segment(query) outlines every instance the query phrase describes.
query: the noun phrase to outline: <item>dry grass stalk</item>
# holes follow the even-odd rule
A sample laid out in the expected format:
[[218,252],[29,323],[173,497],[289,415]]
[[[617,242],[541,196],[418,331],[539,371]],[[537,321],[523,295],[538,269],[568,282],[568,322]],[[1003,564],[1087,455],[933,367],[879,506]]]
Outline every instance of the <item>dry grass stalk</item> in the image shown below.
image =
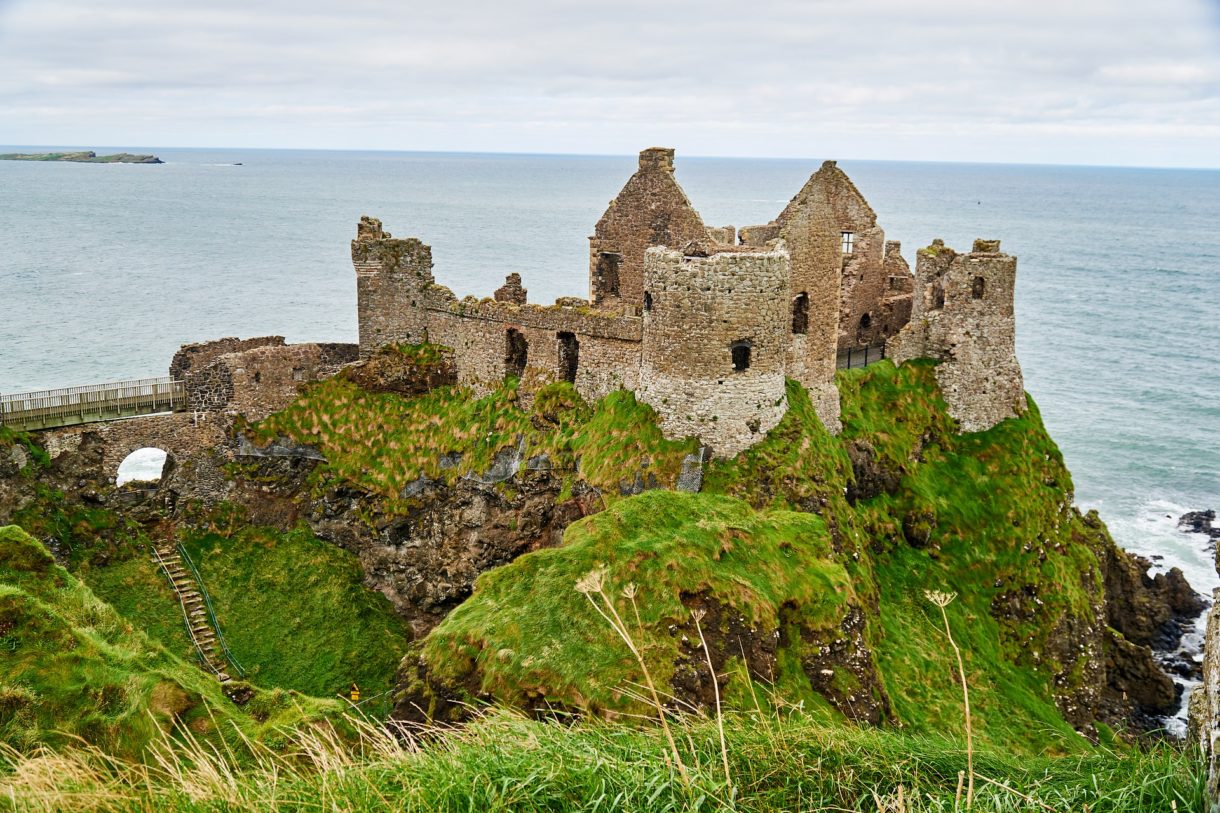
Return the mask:
[[972,809],[974,793],[973,747],[972,726],[968,687],[961,652],[952,635],[945,608],[957,597],[957,593],[946,593],[938,591],[925,591],[925,597],[940,609],[946,634],[957,660],[959,675],[963,693],[967,758],[967,776],[966,807],[967,811]]
[[713,686],[716,709],[716,718],[723,765],[728,793],[732,796],[732,782],[727,751],[727,747],[723,723],[723,717],[717,677],[706,640],[701,628],[700,622],[705,613],[702,609],[692,612],[692,614],[708,666]]
[[[673,760],[684,783],[690,785],[690,776],[679,752],[663,706],[643,656],[619,615],[612,601],[605,591],[606,567],[592,570],[576,583],[575,589],[586,596],[594,608],[612,627],[632,653],[641,669],[660,723],[667,740]],[[600,598],[607,610],[602,609],[595,599],[595,595]],[[633,599],[635,591],[634,585],[629,585],[628,589]]]

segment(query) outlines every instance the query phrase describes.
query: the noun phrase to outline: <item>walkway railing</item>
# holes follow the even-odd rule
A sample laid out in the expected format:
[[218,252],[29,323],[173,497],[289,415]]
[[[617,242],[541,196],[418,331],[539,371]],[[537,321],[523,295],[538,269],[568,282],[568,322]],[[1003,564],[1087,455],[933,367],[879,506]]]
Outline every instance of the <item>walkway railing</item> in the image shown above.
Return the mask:
[[226,659],[240,677],[244,678],[246,673],[229,648],[213,608],[210,597],[199,571],[183,545],[180,542],[177,546],[177,550],[181,558],[186,564],[195,581],[197,588],[203,599],[208,618],[215,633],[217,641]]
[[186,409],[187,402],[184,382],[163,377],[13,394],[0,394],[0,424],[23,430],[34,430]]
[[885,359],[885,344],[880,344],[862,348],[856,348],[838,352],[836,365],[838,369],[845,369],[860,368]]

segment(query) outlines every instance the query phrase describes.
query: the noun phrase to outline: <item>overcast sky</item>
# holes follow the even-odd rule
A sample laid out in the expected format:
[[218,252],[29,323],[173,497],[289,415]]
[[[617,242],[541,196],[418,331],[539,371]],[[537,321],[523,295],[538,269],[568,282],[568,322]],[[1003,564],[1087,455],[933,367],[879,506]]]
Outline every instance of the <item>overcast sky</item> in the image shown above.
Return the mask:
[[537,0],[398,2],[297,0],[0,0],[0,144],[133,147],[210,146],[631,154],[649,144],[676,146],[685,154],[1220,167],[1220,0],[861,0],[823,0],[548,2]]

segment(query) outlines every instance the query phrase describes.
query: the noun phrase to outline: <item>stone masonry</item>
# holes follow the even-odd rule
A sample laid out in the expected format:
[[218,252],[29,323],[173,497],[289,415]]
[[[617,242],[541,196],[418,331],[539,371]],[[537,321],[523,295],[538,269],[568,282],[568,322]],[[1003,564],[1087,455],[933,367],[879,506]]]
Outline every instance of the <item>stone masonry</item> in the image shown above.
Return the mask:
[[779,241],[768,249],[718,248],[707,257],[661,247],[650,248],[645,255],[645,289],[650,295],[643,314],[644,325],[637,396],[658,411],[663,432],[670,437],[698,436],[708,442],[718,456],[732,456],[749,447],[779,422],[786,410],[785,373],[789,334],[787,298],[791,268],[787,251]]
[[[484,393],[513,376],[525,400],[547,383],[567,380],[589,401],[619,389],[630,389],[657,411],[667,437],[698,436],[715,456],[732,456],[762,437],[786,412],[784,378],[796,378],[810,393],[818,415],[831,432],[839,431],[839,400],[834,378],[839,350],[884,344],[897,334],[911,316],[914,280],[896,242],[887,243],[871,208],[835,162],[825,162],[772,223],[744,228],[707,228],[674,177],[673,149],[650,148],[641,152],[638,168],[598,222],[590,241],[590,299],[565,297],[548,306],[529,303],[519,275],[511,274],[493,298],[458,297],[434,280],[431,248],[415,238],[394,239],[376,218],[362,217],[351,247],[357,282],[361,358],[386,344],[428,341],[453,348],[458,382]],[[970,377],[996,368],[988,354],[1011,342],[1011,327],[975,307],[943,320],[969,332],[972,318],[989,317],[973,333],[983,354],[964,355],[945,371],[944,385],[964,393],[977,383]],[[1011,321],[1011,278],[1005,290],[997,264],[994,297],[1007,296]],[[992,342],[979,332],[1009,331]],[[972,427],[988,417],[970,411]]]
[[999,240],[976,240],[970,254],[959,254],[936,239],[930,247],[918,251],[912,314],[909,324],[887,345],[888,354],[898,364],[914,358],[930,358],[940,360],[935,373],[950,412],[965,432],[979,432],[1025,411],[1022,373],[1015,354],[1014,290],[1017,258],[1001,253]]
[[741,242],[756,246],[780,236],[786,241],[792,260],[792,285],[790,294],[795,312],[799,307],[807,313],[805,333],[794,331],[789,360],[790,374],[808,389],[819,417],[832,432],[839,429],[838,394],[834,384],[837,351],[879,345],[901,328],[910,309],[900,301],[910,299],[910,273],[894,245],[893,254],[886,254],[884,236],[871,207],[844,172],[832,161],[824,162],[772,223],[742,228]]

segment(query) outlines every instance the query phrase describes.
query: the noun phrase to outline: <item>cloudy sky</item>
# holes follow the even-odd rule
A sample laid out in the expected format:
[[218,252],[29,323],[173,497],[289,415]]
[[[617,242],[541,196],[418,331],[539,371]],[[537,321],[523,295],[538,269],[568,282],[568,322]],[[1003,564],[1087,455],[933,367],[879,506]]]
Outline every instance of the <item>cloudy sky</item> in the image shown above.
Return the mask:
[[145,147],[206,146],[596,153],[629,154],[648,144],[678,145],[684,154],[988,161],[1220,167],[1220,0],[919,0],[822,0],[549,2],[536,0],[398,2],[286,0],[0,0],[0,144]]

